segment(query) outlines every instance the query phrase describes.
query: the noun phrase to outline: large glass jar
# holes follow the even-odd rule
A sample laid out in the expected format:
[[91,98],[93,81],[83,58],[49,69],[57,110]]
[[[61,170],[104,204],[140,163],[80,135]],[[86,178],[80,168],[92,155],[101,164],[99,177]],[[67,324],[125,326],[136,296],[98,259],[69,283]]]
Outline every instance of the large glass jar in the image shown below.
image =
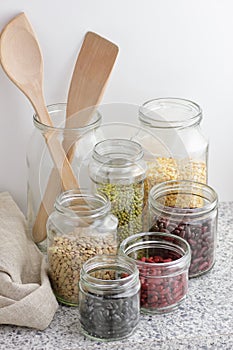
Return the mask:
[[83,332],[88,336],[102,340],[108,341],[121,339],[131,335],[138,323],[140,314],[140,286],[138,270],[135,263],[126,258],[118,255],[116,256],[97,256],[87,261],[82,267],[80,281],[79,285],[80,289],[79,305],[80,317],[80,321]]
[[[72,126],[80,122],[72,118],[71,126],[67,127],[66,112],[66,104],[60,103],[48,106],[48,110],[53,124],[53,127],[42,124],[38,119],[37,115],[32,116],[35,128],[31,137],[27,154],[28,176],[27,211],[28,226],[35,242],[37,242],[41,250],[46,250],[46,222],[49,214],[52,212],[56,196],[63,191],[73,188],[72,183],[70,188],[63,188],[61,182],[58,172],[54,165],[52,158],[45,141],[45,135],[56,140],[63,145],[78,184],[82,183],[81,187],[89,188],[90,184],[88,178],[87,163],[88,165],[87,149],[92,149],[97,142],[97,130],[101,123],[101,115],[96,111],[85,126],[76,128]],[[84,116],[78,114],[77,119]]]
[[47,224],[47,249],[49,270],[49,274],[53,290],[58,300],[63,303],[70,305],[78,305],[78,285],[81,267],[85,261],[96,255],[116,254],[117,248],[117,218],[110,213],[111,205],[106,196],[84,192],[81,193],[77,190],[69,190],[59,195],[56,200],[55,205],[55,211],[49,216]]
[[118,243],[128,236],[142,231],[143,224],[144,192],[144,185],[146,169],[146,164],[143,158],[143,152],[141,146],[134,141],[122,139],[110,139],[99,142],[94,148],[91,160],[89,166],[90,176],[93,182],[94,187],[97,192],[106,194],[110,200],[112,205],[112,212],[118,219]]
[[199,182],[189,181],[184,180],[178,181],[172,180],[156,185],[152,188],[149,194],[150,231],[157,232],[170,233],[185,239],[189,244],[191,248],[191,264],[189,270],[189,276],[192,277],[198,276],[210,270],[214,264],[215,260],[217,237],[218,200],[216,192],[211,187]]
[[150,157],[147,161],[148,165],[147,176],[147,186],[149,191],[155,184],[170,180],[188,180],[207,183],[208,167],[208,142],[201,131],[200,124],[202,117],[202,112],[200,107],[195,103],[188,100],[176,98],[157,98],[144,103],[139,109],[139,119],[143,127],[151,131],[166,147],[159,147],[152,152]]

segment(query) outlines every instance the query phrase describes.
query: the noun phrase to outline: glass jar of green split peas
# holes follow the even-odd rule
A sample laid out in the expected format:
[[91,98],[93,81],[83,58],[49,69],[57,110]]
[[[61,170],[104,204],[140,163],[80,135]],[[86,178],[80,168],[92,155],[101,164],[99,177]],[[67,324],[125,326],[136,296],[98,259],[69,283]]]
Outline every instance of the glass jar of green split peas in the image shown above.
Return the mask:
[[128,236],[142,231],[143,225],[144,192],[144,184],[146,173],[146,164],[143,158],[143,154],[142,147],[137,143],[133,141],[124,139],[108,139],[98,143],[94,148],[89,165],[89,170],[90,176],[96,191],[107,195],[111,203],[112,207],[111,211],[118,219],[118,244]]

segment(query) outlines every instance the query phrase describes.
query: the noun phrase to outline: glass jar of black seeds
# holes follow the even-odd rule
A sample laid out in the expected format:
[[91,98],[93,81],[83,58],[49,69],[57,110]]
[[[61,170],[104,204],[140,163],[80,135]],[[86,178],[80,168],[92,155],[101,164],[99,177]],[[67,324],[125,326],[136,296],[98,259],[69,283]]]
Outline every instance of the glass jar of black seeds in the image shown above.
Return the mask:
[[105,341],[117,340],[127,337],[132,334],[138,324],[140,312],[140,288],[139,273],[135,263],[124,257],[115,255],[109,256],[101,255],[90,259],[82,266],[79,285],[79,303],[80,321],[83,332],[90,337]]
[[47,223],[47,253],[48,259],[49,275],[53,291],[59,302],[72,306],[78,306],[78,284],[80,277],[80,271],[84,262],[96,255],[116,254],[117,250],[117,218],[110,213],[111,204],[107,197],[103,195],[93,194],[86,191],[73,190],[69,190],[58,196],[55,203],[55,210],[49,217]]
[[190,245],[192,254],[191,263],[189,270],[189,277],[193,277],[201,275],[211,269],[215,261],[215,257],[217,234],[218,198],[216,193],[213,188],[202,183],[185,180],[180,181],[168,181],[154,186],[149,193],[150,231],[154,231],[174,234],[185,239]]
[[118,241],[119,243],[128,236],[142,231],[143,223],[143,210],[145,202],[144,197],[144,186],[146,170],[146,164],[143,158],[143,153],[141,145],[133,141],[124,139],[108,139],[98,143],[94,148],[91,160],[89,166],[90,176],[93,182],[95,189],[98,193],[104,193],[109,199],[112,205],[111,209],[113,214],[118,218]]

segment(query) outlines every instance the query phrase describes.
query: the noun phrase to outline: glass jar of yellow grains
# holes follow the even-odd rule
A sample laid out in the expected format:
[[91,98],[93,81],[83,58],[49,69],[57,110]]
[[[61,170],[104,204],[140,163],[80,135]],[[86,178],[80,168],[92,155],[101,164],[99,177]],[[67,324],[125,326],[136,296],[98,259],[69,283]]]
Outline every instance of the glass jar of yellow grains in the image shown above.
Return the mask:
[[151,131],[166,147],[166,152],[157,149],[152,152],[150,157],[147,161],[147,179],[146,184],[148,193],[153,186],[164,181],[175,180],[186,180],[195,181],[207,184],[208,172],[207,166],[208,162],[208,142],[201,130],[200,124],[202,119],[202,109],[195,103],[188,100],[176,98],[157,98],[144,103],[139,109],[139,120],[144,128]]

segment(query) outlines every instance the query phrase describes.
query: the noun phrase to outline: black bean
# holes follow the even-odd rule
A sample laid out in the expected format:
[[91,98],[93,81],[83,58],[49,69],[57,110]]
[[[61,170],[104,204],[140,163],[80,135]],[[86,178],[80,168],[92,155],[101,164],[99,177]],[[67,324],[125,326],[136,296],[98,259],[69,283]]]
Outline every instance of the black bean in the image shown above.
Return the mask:
[[85,330],[92,336],[102,339],[120,338],[129,334],[134,329],[138,322],[139,316],[139,292],[137,294],[129,298],[107,299],[103,296],[98,298],[90,294],[85,295],[85,297],[80,298],[80,321],[84,330]]

